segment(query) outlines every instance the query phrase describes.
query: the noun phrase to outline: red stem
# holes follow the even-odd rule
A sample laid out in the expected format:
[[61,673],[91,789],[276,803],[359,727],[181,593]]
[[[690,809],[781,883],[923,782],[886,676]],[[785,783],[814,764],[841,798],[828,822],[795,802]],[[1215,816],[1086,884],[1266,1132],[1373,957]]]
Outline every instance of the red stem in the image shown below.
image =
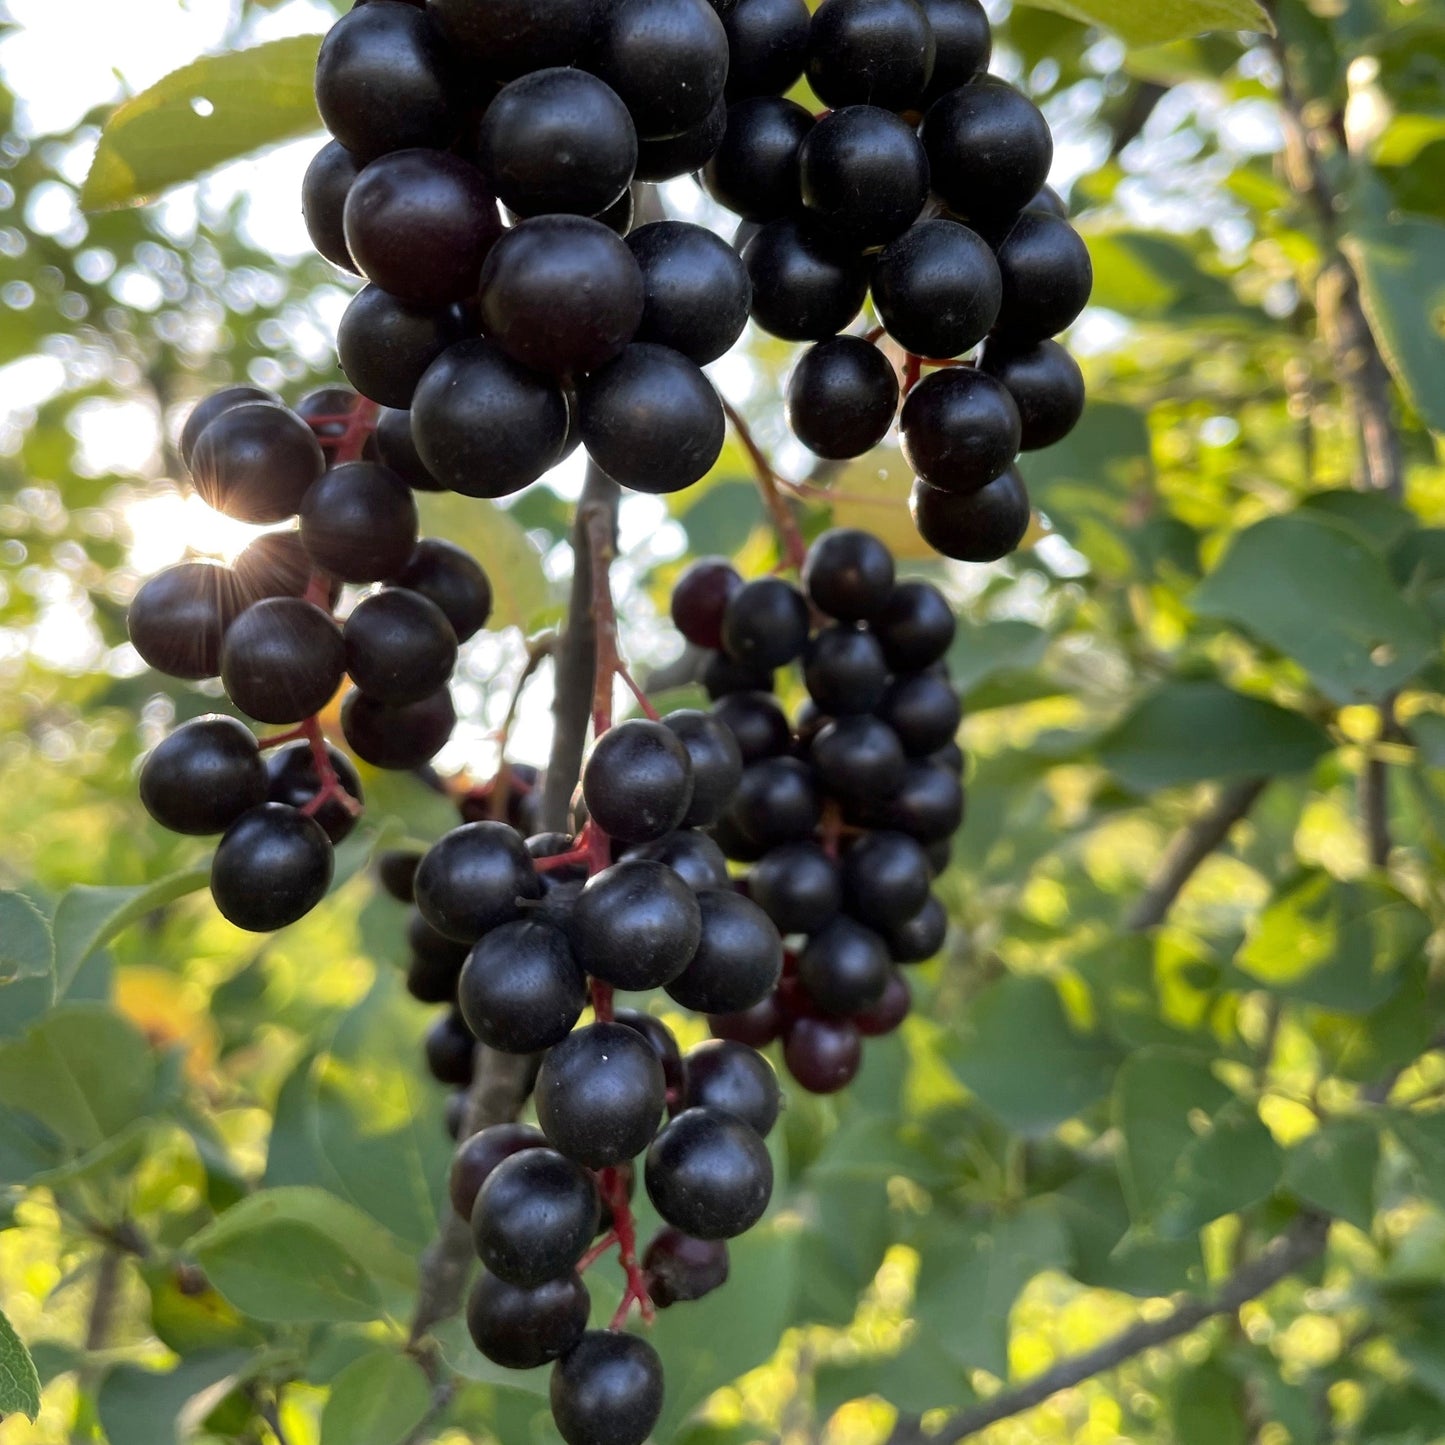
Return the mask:
[[304,724],[281,733],[258,739],[258,747],[262,750],[268,750],[307,738],[308,734]]
[[907,353],[905,361],[902,380],[902,393],[906,397],[917,384],[921,376],[923,362],[923,358],[913,353]]
[[800,571],[807,554],[807,547],[798,528],[797,522],[783,495],[778,476],[769,459],[758,444],[746,420],[732,404],[723,400],[724,411],[740,443],[749,456],[762,497],[767,508],[787,566]]
[[323,446],[335,446],[335,463],[356,462],[361,459],[368,440],[375,430],[380,408],[377,404],[359,396],[351,412],[343,416],[314,417],[307,420],[314,430],[345,421],[345,429],[340,437],[320,439]]
[[331,762],[324,733],[318,718],[313,716],[301,724],[301,731],[310,743],[314,765],[320,784],[319,792],[300,810],[304,816],[312,817],[329,802],[336,799],[354,816],[360,816],[363,810],[362,805],[346,791]]
[[617,1231],[613,1229],[608,1231],[586,1252],[578,1262],[576,1269],[579,1274],[584,1272],[601,1258],[612,1248],[618,1244]]
[[599,1183],[603,1198],[612,1209],[614,1230],[620,1249],[620,1259],[626,1278],[626,1286],[622,1299],[610,1325],[614,1331],[624,1328],[634,1304],[638,1305],[643,1320],[650,1323],[656,1315],[649,1293],[645,1275],[637,1259],[636,1230],[624,1179],[619,1170],[609,1168],[600,1172]]

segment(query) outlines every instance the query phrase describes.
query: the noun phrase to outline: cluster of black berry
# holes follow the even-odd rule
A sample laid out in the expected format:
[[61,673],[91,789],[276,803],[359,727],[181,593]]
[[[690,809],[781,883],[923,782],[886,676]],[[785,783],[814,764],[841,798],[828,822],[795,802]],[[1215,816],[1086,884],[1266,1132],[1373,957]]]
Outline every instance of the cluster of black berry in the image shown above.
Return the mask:
[[[894,560],[882,542],[860,530],[838,529],[823,534],[808,552],[800,589],[776,576],[747,583],[724,561],[697,562],[681,578],[673,594],[673,620],[690,642],[715,651],[705,673],[715,710],[737,740],[745,765],[732,805],[712,832],[730,858],[753,865],[742,887],[790,941],[784,976],[770,996],[745,1011],[710,1009],[715,1036],[761,1048],[781,1037],[788,1070],[805,1089],[825,1094],[845,1086],[859,1070],[863,1038],[895,1030],[910,1010],[910,991],[897,966],[934,958],[945,941],[947,915],[930,886],[947,864],[951,840],[963,820],[962,754],[954,740],[962,712],[944,660],[956,629],[947,599],[926,581],[895,581]],[[793,725],[773,694],[774,669],[799,660],[810,700]]]
[[381,440],[389,461],[434,486],[491,499],[517,492],[581,445],[619,483],[646,492],[672,492],[699,480],[719,457],[726,427],[721,401],[700,368],[731,348],[747,321],[750,293],[746,271],[732,248],[704,227],[664,220],[632,230],[634,180],[663,180],[701,167],[721,137],[729,47],[722,21],[707,0],[431,0],[424,8],[393,0],[368,0],[337,21],[322,46],[316,80],[318,108],[335,139],[317,155],[306,177],[302,202],[313,242],[324,257],[368,279],[342,319],[338,341],[342,369],[361,392],[384,407]]
[[[816,343],[801,357],[787,386],[787,414],[795,435],[815,453],[837,459],[859,456],[879,444],[899,414],[900,384],[893,363],[866,337],[844,333],[869,295],[883,331],[909,356],[900,426],[904,454],[917,475],[911,506],[922,536],[936,551],[961,560],[990,562],[1015,549],[1029,525],[1029,499],[1014,465],[1018,452],[1049,446],[1069,433],[1083,412],[1084,386],[1078,366],[1052,338],[1079,316],[1093,285],[1088,251],[1046,183],[1054,150],[1049,125],[1021,91],[986,73],[993,44],[980,0],[825,0],[811,16],[803,0],[739,0],[725,21],[731,44],[730,105],[722,141],[702,173],[711,195],[752,225],[742,254],[752,283],[752,318],[781,339]],[[805,73],[812,90],[831,110],[817,118],[783,94]],[[955,363],[986,340],[975,365]],[[922,364],[947,364],[918,380]]]
[[[659,1415],[663,1385],[657,1353],[643,1340],[619,1330],[631,1311],[700,1297],[726,1280],[727,1241],[758,1222],[771,1196],[772,1166],[763,1141],[778,1116],[781,1094],[770,1064],[749,1046],[715,1040],[683,1054],[666,1024],[648,1012],[614,1008],[614,993],[663,989],[678,1005],[701,1012],[744,1012],[771,996],[783,973],[783,938],[763,910],[733,887],[722,850],[706,833],[732,805],[744,764],[730,728],[705,712],[680,711],[659,720],[631,719],[602,732],[586,764],[580,794],[586,821],[577,835],[523,835],[496,818],[468,823],[447,834],[419,860],[392,859],[388,890],[414,902],[408,987],[419,998],[452,1006],[427,1037],[432,1073],[455,1088],[470,1078],[474,1039],[502,1052],[539,1056],[533,1096],[538,1125],[491,1128],[461,1143],[452,1175],[453,1201],[470,1222],[485,1269],[471,1295],[468,1319],[478,1349],[502,1366],[521,1369],[555,1361],[551,1403],[568,1445],[641,1445]],[[586,1331],[590,1300],[580,1270],[613,1245],[620,1249],[628,1287],[612,1331]],[[637,1159],[645,1154],[644,1187],[667,1225],[639,1256],[630,1204]]]
[[[342,388],[313,393],[291,410],[270,393],[234,386],[197,405],[184,429],[180,449],[199,494],[218,510],[246,522],[271,525],[299,518],[299,529],[262,534],[228,567],[191,561],[170,568],[143,584],[129,609],[130,638],[143,660],[164,673],[191,681],[218,677],[238,710],[262,724],[292,725],[293,731],[261,741],[232,717],[207,717],[183,725],[148,756],[140,776],[141,799],[159,823],[184,835],[222,834],[213,862],[211,888],[220,912],[241,928],[268,932],[300,919],[324,897],[333,876],[333,847],[353,829],[363,801],[360,780],[348,757],[326,743],[316,719],[349,676],[354,685],[342,705],[342,730],[352,753],[379,768],[410,769],[426,763],[446,742],[456,721],[448,685],[461,642],[483,627],[492,606],[489,579],[471,558],[450,543],[418,539],[417,507],[410,487],[386,465],[361,458],[370,443],[369,405]],[[343,624],[334,615],[344,583],[385,584],[360,598]]]

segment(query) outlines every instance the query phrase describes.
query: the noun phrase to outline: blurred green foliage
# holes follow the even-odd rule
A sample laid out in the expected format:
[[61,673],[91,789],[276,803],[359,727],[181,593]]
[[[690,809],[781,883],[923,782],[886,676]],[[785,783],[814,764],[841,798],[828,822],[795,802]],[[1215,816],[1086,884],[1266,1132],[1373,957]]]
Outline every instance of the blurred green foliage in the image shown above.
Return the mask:
[[[1327,223],[1284,158],[1279,57],[1259,34],[1192,32],[1252,20],[1246,0],[1060,0],[1044,9],[998,7],[999,69],[1029,86],[1055,122],[1098,273],[1094,308],[1077,335],[1095,400],[1076,435],[1025,465],[1043,520],[1031,547],[1006,565],[968,571],[911,557],[954,595],[965,617],[952,662],[966,689],[970,817],[942,886],[954,925],[945,955],[915,972],[917,1012],[837,1101],[789,1095],[772,1215],[735,1249],[730,1287],[658,1323],[670,1392],[658,1445],[869,1445],[1021,1381],[1222,1280],[1310,1208],[1333,1217],[1324,1258],[1239,1311],[984,1432],[989,1445],[1074,1441],[1095,1445],[1421,1445],[1445,1437],[1445,1012],[1440,983],[1445,897],[1445,481],[1435,433],[1445,426],[1445,0],[1283,0],[1275,9],[1292,89],[1332,200]],[[214,693],[139,673],[123,639],[145,499],[167,494],[168,444],[191,400],[235,376],[297,393],[334,375],[324,342],[344,285],[321,261],[279,262],[247,242],[242,207],[197,203],[194,221],[135,207],[78,215],[75,156],[94,146],[100,114],[63,137],[28,136],[0,100],[0,799],[0,1413],[0,1443],[399,1445],[410,1437],[553,1445],[541,1378],[502,1376],[479,1359],[454,1321],[438,1337],[458,1390],[434,1413],[431,1384],[404,1349],[420,1259],[445,1199],[443,1097],[420,1068],[426,1013],[401,987],[402,920],[363,867],[380,837],[435,837],[449,810],[418,784],[367,776],[373,807],[322,910],[261,943],[219,921],[203,893],[205,849],[150,825],[133,797],[136,759],[172,722],[214,708]],[[439,499],[428,524],[478,550],[497,580],[510,637],[479,642],[463,693],[475,739],[496,721],[521,664],[520,634],[555,622],[568,506],[541,488],[506,509]],[[310,123],[282,105],[181,137],[187,107],[132,104],[102,149],[95,200],[147,194]],[[1318,301],[1338,249],[1353,263],[1389,378],[1407,485],[1403,502],[1360,492],[1356,425]],[[774,560],[742,452],[731,443],[712,478],[667,505],[691,552],[729,550],[754,570]],[[1135,914],[1178,832],[1248,779],[1268,779],[1250,814],[1196,870],[1162,924]],[[888,450],[829,479],[835,501],[808,507],[810,531],[837,517],[907,540],[902,460]],[[659,615],[678,564],[640,538],[623,556],[629,648],[645,660],[666,660]],[[777,389],[790,349],[750,333],[750,420],[787,464]],[[94,465],[93,426],[122,416],[156,439],[133,465]],[[1392,846],[1382,867],[1360,818],[1364,786],[1384,789]],[[74,212],[61,227],[36,224],[46,196]],[[1081,22],[1111,19],[1135,48]]]

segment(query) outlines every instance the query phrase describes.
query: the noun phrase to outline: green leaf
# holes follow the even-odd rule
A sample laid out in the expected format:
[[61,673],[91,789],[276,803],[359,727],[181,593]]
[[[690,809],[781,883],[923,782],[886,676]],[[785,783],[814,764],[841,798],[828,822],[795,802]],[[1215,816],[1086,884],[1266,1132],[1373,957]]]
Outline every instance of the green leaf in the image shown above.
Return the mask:
[[1359,277],[1364,307],[1392,372],[1427,425],[1434,431],[1445,432],[1445,259],[1445,224],[1417,217],[1405,217],[1346,237],[1342,243]]
[[441,537],[460,545],[483,566],[493,587],[494,607],[489,626],[494,630],[513,625],[528,631],[550,602],[551,592],[538,551],[516,520],[493,502],[450,493],[419,493],[422,534]]
[[1413,1158],[1418,1169],[1427,1194],[1438,1204],[1445,1204],[1445,1112],[1436,1111],[1427,1113],[1396,1113],[1391,1120],[1391,1126],[1400,1143]]
[[1340,704],[1376,700],[1399,687],[1439,649],[1436,628],[1402,597],[1380,555],[1332,522],[1303,513],[1266,519],[1237,536],[1220,564],[1192,594],[1192,604],[1201,614],[1233,622],[1300,664],[1327,695]]
[[1242,1410],[1244,1398],[1240,1380],[1219,1360],[1205,1360],[1202,1364],[1185,1367],[1172,1382],[1172,1423],[1179,1439],[1185,1441],[1208,1441],[1210,1445],[1245,1445],[1252,1438]]
[[1302,872],[1287,880],[1255,920],[1234,961],[1243,971],[1281,993],[1337,1011],[1360,1013],[1379,1007],[1399,989],[1405,966],[1419,955],[1433,930],[1428,916],[1391,886],[1381,881],[1340,882],[1321,870]]
[[1226,282],[1201,270],[1192,254],[1180,241],[1160,236],[1112,230],[1087,236],[1095,277],[1091,302],[1134,318],[1186,324],[1204,319],[1258,317],[1242,305]]
[[353,1206],[322,1189],[295,1187],[260,1191],[235,1206],[191,1240],[188,1247],[221,1293],[246,1315],[271,1322],[372,1320],[386,1308],[402,1310],[415,1283],[415,1264],[380,1227]]
[[171,1371],[160,1372],[129,1363],[119,1364],[108,1373],[98,1393],[97,1410],[109,1445],[174,1445],[182,1439],[190,1439],[195,1426],[229,1389],[236,1376],[255,1358],[244,1350],[205,1351],[186,1357]]
[[0,893],[0,983],[21,979],[47,976],[51,969],[53,948],[48,920],[24,894],[12,892]]
[[1332,746],[1327,733],[1308,719],[1263,700],[1239,694],[1213,682],[1170,682],[1147,697],[1105,737],[1101,745],[1101,761],[1131,790],[1141,793],[1214,779],[1227,779],[1306,771]]
[[1017,1296],[1036,1274],[1067,1262],[1069,1254],[1068,1241],[1057,1211],[1049,1200],[1036,1200],[1014,1215],[985,1226],[970,1227],[956,1218],[935,1217],[931,1234],[922,1242],[915,1310],[918,1323],[955,1362],[968,1369],[982,1369],[1001,1378],[1008,1378],[1009,1316]]
[[1219,30],[1244,30],[1270,33],[1273,28],[1266,12],[1255,0],[1026,0],[1026,2],[1088,24],[1097,24],[1113,30],[1130,45],[1143,46],[1184,39]]
[[31,1355],[4,1313],[0,1310],[0,1418],[20,1412],[34,1423],[40,1411],[41,1384]]
[[205,57],[166,76],[150,88],[122,103],[108,119],[80,198],[83,208],[97,210],[149,201],[167,189],[265,147],[321,129],[312,89],[320,35],[288,37],[251,48]]
[[1029,976],[1009,976],[977,996],[960,1027],[960,1036],[946,1056],[959,1079],[1010,1129],[1029,1136],[1043,1136],[1108,1093],[1117,1059],[1107,1043],[1077,1031],[1067,1019],[1055,987],[1045,979]]
[[1252,1105],[1233,1099],[1215,1114],[1199,1137],[1192,1139],[1181,1151],[1171,1173],[1169,1188],[1161,1202],[1156,1223],[1160,1234],[1167,1238],[1188,1238],[1209,1222],[1267,1198],[1277,1186],[1283,1162],[1282,1153]]
[[389,1350],[371,1352],[351,1364],[336,1377],[322,1414],[320,1437],[321,1445],[400,1445],[422,1421],[430,1408],[430,1387],[419,1365],[408,1357]]
[[1035,624],[1020,620],[1000,620],[976,624],[962,623],[949,655],[950,677],[955,687],[966,697],[984,682],[1001,674],[1034,670],[1042,660],[1049,642],[1049,634]]
[[0,1047],[0,1103],[33,1116],[78,1152],[94,1149],[143,1115],[152,1095],[156,1074],[155,1058],[143,1037],[129,1022],[103,1005],[66,1005],[47,1014],[18,1040]]
[[842,1365],[826,1364],[817,1369],[814,1382],[815,1403],[819,1420],[826,1420],[850,1400],[875,1395],[900,1410],[920,1414],[944,1405],[955,1409],[974,1400],[967,1370],[943,1349],[931,1332],[919,1330],[899,1354]]
[[700,1301],[669,1312],[664,1328],[656,1330],[653,1341],[663,1361],[667,1384],[663,1413],[654,1434],[659,1442],[669,1440],[685,1420],[713,1392],[769,1359],[792,1315],[795,1292],[798,1286],[799,1240],[796,1228],[789,1221],[770,1221],[730,1244],[730,1273],[728,1285]]
[[1284,1184],[1298,1199],[1339,1217],[1367,1232],[1372,1228],[1375,1211],[1375,1179],[1380,1157],[1379,1135],[1369,1120],[1338,1118],[1326,1122],[1319,1129],[1292,1147],[1285,1156]]
[[78,886],[68,891],[58,902],[53,923],[55,989],[57,997],[65,995],[84,961],[130,926],[152,912],[209,885],[209,871],[203,868],[181,872],[142,887],[100,887]]

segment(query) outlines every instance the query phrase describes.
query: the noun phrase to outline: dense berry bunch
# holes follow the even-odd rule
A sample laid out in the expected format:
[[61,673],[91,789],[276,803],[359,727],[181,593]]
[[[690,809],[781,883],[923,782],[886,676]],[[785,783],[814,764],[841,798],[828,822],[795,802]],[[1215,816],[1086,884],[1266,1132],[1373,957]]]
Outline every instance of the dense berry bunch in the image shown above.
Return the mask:
[[[800,589],[776,576],[747,583],[725,562],[703,560],[683,575],[673,596],[673,618],[690,642],[713,651],[704,676],[716,700],[712,715],[732,730],[746,764],[733,801],[712,833],[729,857],[752,866],[741,888],[789,940],[783,979],[766,1000],[745,1009],[706,1002],[716,1037],[760,1048],[781,1037],[788,1069],[805,1089],[826,1094],[846,1085],[860,1068],[862,1039],[897,1029],[910,1008],[910,990],[897,966],[931,959],[943,946],[947,916],[930,883],[945,866],[963,816],[962,755],[954,741],[961,709],[944,661],[956,630],[953,614],[943,594],[927,582],[895,580],[893,557],[879,540],[861,531],[839,529],[822,534],[808,553]],[[792,722],[773,695],[774,669],[799,662],[810,701]]]
[[723,23],[709,0],[494,0],[435,0],[424,6],[369,0],[339,20],[322,46],[316,77],[317,104],[335,139],[314,158],[302,197],[313,244],[328,260],[367,279],[340,324],[339,359],[354,387],[388,410],[386,424],[415,484],[497,499],[529,485],[580,444],[619,483],[650,493],[674,492],[702,478],[720,454],[725,428],[723,406],[701,368],[731,348],[746,323],[751,295],[746,270],[731,247],[701,226],[662,220],[633,230],[633,181],[659,181],[695,170],[708,160],[722,135],[730,47]]
[[[772,1163],[763,1141],[780,1112],[780,1090],[770,1065],[750,1047],[713,1041],[683,1054],[665,1023],[645,1011],[614,1007],[614,993],[661,990],[689,1010],[747,1011],[770,997],[783,974],[783,938],[763,910],[733,887],[721,848],[705,833],[731,808],[743,771],[742,755],[729,727],[704,712],[680,711],[661,719],[630,719],[602,732],[586,765],[580,798],[588,820],[577,835],[523,835],[510,823],[491,817],[455,828],[423,856],[389,855],[382,865],[387,890],[411,904],[409,988],[417,998],[449,1007],[427,1038],[428,1065],[440,1082],[463,1089],[471,1078],[474,1042],[537,1058],[533,1097],[538,1125],[492,1127],[461,1142],[452,1177],[452,1202],[470,1222],[484,1270],[472,1293],[467,1318],[478,1349],[509,1369],[554,1362],[552,1409],[568,1442],[642,1442],[658,1417],[663,1387],[657,1355],[644,1340],[618,1332],[586,1332],[590,1300],[580,1272],[614,1245],[620,1250],[628,1287],[616,1319],[702,1296],[726,1280],[727,1241],[758,1222],[772,1194]],[[629,1202],[639,1174],[666,1227],[640,1251]]]
[[[456,721],[448,685],[461,642],[483,627],[492,606],[489,580],[473,560],[451,544],[420,539],[413,491],[396,471],[372,458],[371,406],[342,388],[315,393],[292,410],[267,393],[234,386],[197,405],[183,432],[181,450],[199,494],[226,515],[254,523],[300,522],[298,528],[260,534],[229,567],[188,561],[143,584],[129,609],[129,635],[142,658],[159,671],[191,681],[219,677],[236,709],[261,724],[290,725],[290,731],[260,739],[236,719],[214,715],[183,724],[148,756],[139,779],[142,799],[156,821],[181,834],[221,835],[212,866],[211,890],[222,914],[243,929],[272,931],[302,917],[325,896],[333,874],[333,847],[350,833],[362,808],[362,785],[349,758],[326,742],[318,718],[349,676],[353,684],[341,707],[341,728],[352,754],[379,768],[411,769],[428,762],[446,742]],[[369,586],[343,622],[335,615],[344,582]]]
[[[1022,541],[1031,516],[1028,496],[1013,463],[1019,452],[1048,446],[1068,435],[1082,413],[1085,392],[1079,367],[1053,338],[1078,317],[1093,284],[1088,252],[1046,182],[1054,152],[1049,126],[1036,106],[1017,89],[986,73],[993,42],[981,0],[825,0],[811,17],[803,0],[740,0],[725,21],[732,47],[726,132],[702,175],[710,195],[748,222],[743,257],[752,286],[752,320],[779,338],[812,344],[796,364],[786,392],[789,423],[800,441],[824,458],[861,456],[881,441],[898,418],[904,454],[917,475],[911,506],[922,537],[937,550],[959,560],[991,562]],[[783,94],[805,73],[813,92],[831,109],[816,117]],[[866,337],[847,332],[869,296],[881,327]],[[893,362],[873,344],[884,334],[905,354],[902,388]]]

